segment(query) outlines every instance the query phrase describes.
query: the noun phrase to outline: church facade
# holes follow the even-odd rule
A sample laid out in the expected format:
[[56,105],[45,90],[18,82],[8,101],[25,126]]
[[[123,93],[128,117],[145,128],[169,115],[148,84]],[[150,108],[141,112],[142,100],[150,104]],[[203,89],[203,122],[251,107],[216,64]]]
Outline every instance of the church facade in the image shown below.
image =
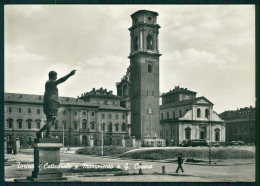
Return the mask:
[[204,97],[196,97],[196,92],[191,91],[186,88],[175,87],[174,89],[166,93],[162,94],[162,104],[160,107],[160,123],[162,127],[160,134],[161,137],[166,140],[166,145],[180,145],[183,141],[188,140],[203,139],[211,143],[220,143],[225,142],[225,122],[218,115],[213,109],[213,103]]

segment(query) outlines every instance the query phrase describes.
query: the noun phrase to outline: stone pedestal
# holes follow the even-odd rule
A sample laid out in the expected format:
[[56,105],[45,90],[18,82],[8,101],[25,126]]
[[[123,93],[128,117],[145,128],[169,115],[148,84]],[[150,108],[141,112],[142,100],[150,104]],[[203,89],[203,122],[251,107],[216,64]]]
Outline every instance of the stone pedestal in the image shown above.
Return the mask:
[[94,140],[93,136],[90,136],[90,147],[94,147]]
[[122,138],[122,147],[125,148],[126,144],[124,136]]
[[157,147],[157,138],[155,136],[154,141],[154,147]]
[[132,136],[132,147],[135,147],[135,136]]
[[20,141],[18,137],[16,140],[16,151],[19,152],[20,152]]
[[58,139],[46,138],[43,138],[39,139],[35,139],[34,142],[34,169],[32,172],[32,176],[26,178],[31,181],[33,181],[48,182],[58,180],[66,180],[66,178],[62,177],[62,173],[60,168],[50,168],[50,166],[54,167],[60,164],[60,149],[62,146]]

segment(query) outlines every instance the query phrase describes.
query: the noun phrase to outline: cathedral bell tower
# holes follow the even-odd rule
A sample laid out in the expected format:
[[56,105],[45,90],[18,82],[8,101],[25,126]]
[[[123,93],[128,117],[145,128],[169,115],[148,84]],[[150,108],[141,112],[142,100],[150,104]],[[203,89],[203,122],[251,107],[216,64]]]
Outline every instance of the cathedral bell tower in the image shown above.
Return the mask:
[[132,26],[133,27],[129,28],[131,39],[130,66],[131,100],[131,115],[132,135],[139,139],[143,139],[146,137],[154,138],[155,136],[159,137],[160,130],[159,119],[159,58],[162,54],[159,54],[158,39],[159,29],[160,27],[157,23],[157,19],[158,13],[156,12],[144,10],[140,10],[131,15],[132,21]]

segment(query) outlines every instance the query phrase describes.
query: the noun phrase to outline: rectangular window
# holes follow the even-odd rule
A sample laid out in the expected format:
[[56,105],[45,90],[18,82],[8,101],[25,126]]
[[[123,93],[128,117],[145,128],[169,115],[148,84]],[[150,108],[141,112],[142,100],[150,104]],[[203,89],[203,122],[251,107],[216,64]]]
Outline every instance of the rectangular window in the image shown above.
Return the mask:
[[29,107],[28,111],[29,115],[31,113],[31,109]]
[[111,114],[110,115],[109,113],[108,118],[111,119]]
[[102,114],[102,119],[106,118],[105,117],[105,114]]
[[9,114],[10,113],[12,113],[12,108],[10,106],[8,109]]
[[18,125],[19,129],[22,129],[22,122],[20,121],[19,120]]
[[76,112],[75,110],[74,115],[77,115],[77,111]]
[[28,122],[28,129],[31,129],[31,122]]
[[116,125],[116,131],[119,131],[119,127],[120,126]]
[[103,127],[102,128],[104,132],[105,130],[105,123],[103,123]]
[[28,144],[31,145],[32,144],[32,140],[31,137],[28,137]]
[[20,107],[18,110],[18,113],[22,113],[22,109]]
[[64,115],[66,115],[66,111],[64,109],[63,114]]
[[40,129],[40,122],[38,122],[37,125],[37,129]]
[[118,114],[116,114],[115,117],[115,119],[118,119]]
[[94,114],[96,113],[92,112],[92,116],[96,115]]
[[64,125],[64,130],[66,130],[67,126],[66,128],[66,123],[62,124]]
[[86,114],[85,110],[83,113],[84,117]]
[[37,109],[37,113],[40,114],[40,109]]
[[95,128],[95,124],[93,120],[91,123],[91,130],[94,130]]
[[125,115],[122,115],[122,119],[125,119]]
[[74,129],[77,130],[78,126],[77,127],[77,123],[74,124]]
[[8,123],[8,127],[11,128],[12,128],[12,122],[10,120]]

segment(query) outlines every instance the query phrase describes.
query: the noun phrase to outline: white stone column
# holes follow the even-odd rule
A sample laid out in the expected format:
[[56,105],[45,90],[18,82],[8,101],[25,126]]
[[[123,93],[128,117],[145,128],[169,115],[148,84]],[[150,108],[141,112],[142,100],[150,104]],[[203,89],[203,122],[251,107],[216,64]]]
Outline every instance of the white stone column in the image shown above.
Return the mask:
[[183,129],[182,124],[178,124],[179,126],[179,144],[182,143],[183,139],[183,135],[182,132],[183,134]]
[[92,135],[90,137],[90,147],[94,147],[94,139]]
[[132,136],[132,141],[131,146],[134,147],[135,147],[135,136]]
[[123,134],[122,139],[122,147],[125,148],[125,136]]
[[199,126],[200,125],[196,124],[196,139],[199,139],[199,131],[200,133],[199,129],[200,131],[199,127]]
[[79,141],[81,147],[82,145],[82,135],[81,133],[79,137],[80,143]]
[[191,139],[196,139],[196,126],[194,125],[192,125],[191,130],[192,130],[192,134]]
[[20,152],[20,141],[18,137],[16,140],[16,151],[19,152]]
[[139,47],[142,51],[143,47],[143,32],[144,31],[140,30],[139,35],[139,46],[141,47]]

